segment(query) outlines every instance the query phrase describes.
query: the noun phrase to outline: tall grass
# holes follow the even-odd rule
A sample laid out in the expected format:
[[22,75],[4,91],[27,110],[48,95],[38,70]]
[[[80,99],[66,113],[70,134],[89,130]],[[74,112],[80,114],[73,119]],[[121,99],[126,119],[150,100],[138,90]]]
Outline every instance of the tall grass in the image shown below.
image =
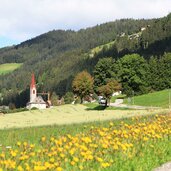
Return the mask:
[[[157,116],[139,117],[134,118],[109,121],[88,123],[73,125],[54,126],[19,129],[1,130],[0,133],[0,142],[3,146],[0,146],[0,169],[5,167],[6,163],[8,164],[6,168],[13,167],[13,170],[21,170],[21,167],[25,169],[29,167],[33,170],[68,170],[66,171],[75,170],[99,170],[114,171],[112,170],[123,171],[127,170],[130,171],[134,170],[137,171],[150,171],[154,168],[166,162],[171,160],[171,144],[170,137],[171,133],[170,116],[166,115]],[[5,146],[11,146],[11,149],[5,149]],[[11,162],[16,161],[15,165]],[[26,162],[29,165],[25,165]]]

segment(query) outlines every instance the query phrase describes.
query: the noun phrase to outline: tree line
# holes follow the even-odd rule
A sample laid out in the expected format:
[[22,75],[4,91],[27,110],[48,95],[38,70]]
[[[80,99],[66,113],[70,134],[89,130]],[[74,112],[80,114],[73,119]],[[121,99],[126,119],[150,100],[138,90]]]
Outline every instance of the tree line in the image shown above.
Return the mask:
[[[112,95],[115,91],[123,90],[121,91],[128,96],[143,94],[155,91],[171,88],[171,53],[166,53],[160,57],[151,57],[148,60],[138,54],[134,54],[126,55],[121,58],[117,60],[115,58],[109,57],[99,59],[93,70],[91,74],[86,71],[79,72],[72,80],[71,83],[72,86],[69,92],[64,96],[64,100],[67,103],[71,103],[74,98],[74,94],[77,94],[80,98],[82,103],[84,99],[93,94],[93,93],[104,96],[109,101]],[[21,93],[13,93],[13,91],[9,92],[11,94],[7,94],[7,96],[4,96],[3,104],[8,104],[11,102],[16,103],[18,107],[24,107],[28,101],[29,95],[29,88],[27,90]],[[55,92],[52,98],[59,98],[63,96],[54,97]]]
[[109,101],[113,92],[117,91],[122,90],[122,92],[128,96],[143,94],[155,91],[171,88],[171,53],[166,53],[160,57],[152,57],[148,60],[144,59],[143,57],[138,54],[125,55],[125,56],[117,60],[113,59],[112,57],[108,58],[103,58],[99,60],[94,69],[93,74],[93,78],[87,73],[85,71],[78,74],[75,78],[73,82],[73,88],[74,92],[82,98],[94,92],[99,95],[103,95]]

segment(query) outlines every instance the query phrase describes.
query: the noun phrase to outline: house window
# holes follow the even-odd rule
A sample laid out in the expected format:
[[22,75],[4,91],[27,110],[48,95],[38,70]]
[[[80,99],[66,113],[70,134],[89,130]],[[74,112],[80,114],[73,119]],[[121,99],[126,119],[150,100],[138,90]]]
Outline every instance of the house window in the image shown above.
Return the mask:
[[35,94],[35,90],[33,90],[33,94]]

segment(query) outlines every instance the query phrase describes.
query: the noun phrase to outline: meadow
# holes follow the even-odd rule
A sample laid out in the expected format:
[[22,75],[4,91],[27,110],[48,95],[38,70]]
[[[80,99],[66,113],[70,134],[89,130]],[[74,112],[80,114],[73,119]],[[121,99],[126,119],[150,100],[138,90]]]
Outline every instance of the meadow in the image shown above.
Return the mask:
[[100,121],[115,119],[119,119],[136,116],[147,115],[155,114],[164,113],[168,112],[168,109],[157,110],[123,110],[116,108],[111,108],[114,110],[108,110],[101,108],[104,106],[100,106],[92,103],[93,104],[88,104],[87,106],[81,105],[66,105],[55,107],[49,109],[43,110],[34,110],[16,113],[1,115],[0,116],[0,129],[19,128],[35,126],[53,125],[57,125],[70,124],[87,122]]
[[8,63],[4,64],[1,64],[0,67],[0,75],[9,73],[20,67],[22,64],[20,63]]
[[112,41],[103,45],[97,46],[94,48],[89,50],[91,51],[88,52],[88,56],[90,57],[94,57],[96,53],[97,54],[100,53],[103,49],[104,48],[109,49],[114,45],[115,41]]
[[155,107],[170,108],[169,103],[171,106],[171,90],[167,89],[169,90],[165,90],[151,93],[138,96],[135,96],[129,99],[128,98],[124,99],[124,103],[130,105],[148,106]]
[[171,115],[138,116],[125,119],[96,122],[57,126],[37,127],[18,129],[0,130],[0,170],[34,171],[49,170],[51,171],[56,170],[58,171],[65,170],[69,171],[74,170],[88,170],[92,171],[97,170],[111,170],[124,171],[126,170],[149,171],[166,162],[171,160]]

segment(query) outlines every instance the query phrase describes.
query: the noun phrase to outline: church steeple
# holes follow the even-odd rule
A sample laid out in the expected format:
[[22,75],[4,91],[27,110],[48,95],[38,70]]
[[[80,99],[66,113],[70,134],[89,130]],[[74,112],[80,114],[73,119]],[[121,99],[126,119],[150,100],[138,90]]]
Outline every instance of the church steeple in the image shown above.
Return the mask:
[[36,87],[35,81],[35,77],[33,72],[31,80],[30,88]]
[[37,93],[36,86],[34,72],[32,75],[30,87],[30,102],[33,102],[36,97],[37,97]]
[[45,94],[43,93],[37,93],[36,84],[35,76],[33,73],[31,77],[30,88],[30,100],[27,104],[27,109],[31,109],[35,107],[35,108],[42,109],[46,109],[47,105],[47,103],[43,100],[44,99],[40,96],[37,97],[37,94]]

